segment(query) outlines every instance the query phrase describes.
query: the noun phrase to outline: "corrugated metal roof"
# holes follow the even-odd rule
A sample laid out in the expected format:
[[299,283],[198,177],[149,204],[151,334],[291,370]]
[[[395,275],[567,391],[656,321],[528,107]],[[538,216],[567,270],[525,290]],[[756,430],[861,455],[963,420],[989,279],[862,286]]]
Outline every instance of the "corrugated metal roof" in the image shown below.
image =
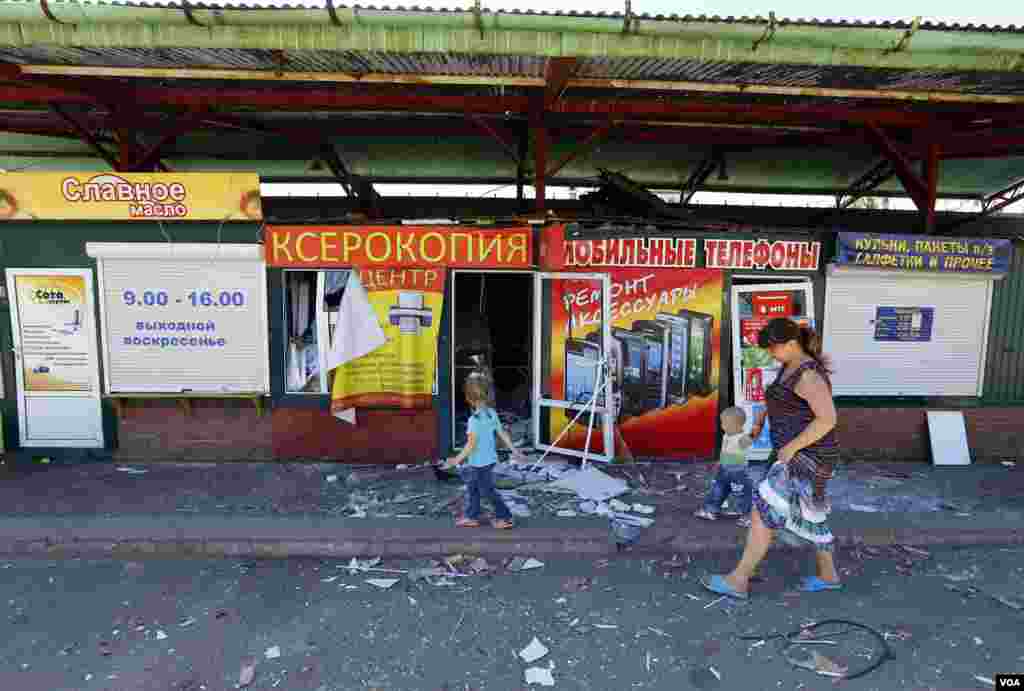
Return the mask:
[[[775,23],[780,26],[815,26],[835,28],[910,29],[914,26],[912,21],[887,21],[847,19],[789,18],[776,18]],[[772,18],[759,15],[729,16],[701,14],[643,14],[630,14],[633,19],[644,21],[669,21],[676,22],[770,24]],[[259,10],[322,9],[327,5],[323,2],[262,4],[242,2],[236,3],[188,2],[189,8],[212,10]],[[453,8],[412,5],[367,5],[334,3],[336,9],[353,9],[373,12],[420,13],[433,13],[442,14],[467,12],[473,10],[471,5]],[[1006,25],[921,21],[919,30],[991,32],[1024,32],[1024,25]],[[499,11],[483,9],[482,13],[487,15],[500,14],[531,16],[625,19],[626,14],[618,12],[601,12],[543,11],[512,9]],[[181,2],[101,2],[83,2],[84,5],[171,8],[183,7]]]
[[[269,76],[276,71],[323,73],[498,77],[542,78],[547,60],[543,57],[523,55],[486,55],[451,53],[415,53],[356,51],[291,50],[282,54],[273,50],[217,48],[99,48],[36,45],[0,47],[0,59],[11,63],[99,67],[186,69],[231,69],[265,71]],[[823,87],[849,89],[923,91],[989,94],[1024,95],[1024,72],[973,72],[934,70],[886,70],[849,66],[813,66],[651,58],[593,58],[581,58],[575,76],[579,79],[684,82],[744,85],[763,85],[802,88]]]

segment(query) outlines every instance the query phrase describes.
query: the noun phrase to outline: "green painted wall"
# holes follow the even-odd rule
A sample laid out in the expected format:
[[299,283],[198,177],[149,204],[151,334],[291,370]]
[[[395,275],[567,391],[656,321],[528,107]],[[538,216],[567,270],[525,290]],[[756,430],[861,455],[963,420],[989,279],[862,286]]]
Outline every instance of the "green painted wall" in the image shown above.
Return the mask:
[[[7,268],[92,268],[94,273],[95,323],[99,323],[98,287],[96,283],[96,261],[85,254],[85,242],[167,242],[156,222],[94,223],[65,222],[39,222],[35,223],[0,223],[0,272],[5,283]],[[2,411],[4,440],[8,450],[16,449],[19,443],[17,404],[13,357],[11,353],[12,335],[9,301],[4,301],[0,306],[0,343],[5,391],[0,407]],[[261,240],[258,224],[182,223],[163,223],[163,229],[174,242],[215,243],[219,234],[223,243],[255,243]],[[56,460],[67,459],[85,460],[106,458],[116,443],[116,421],[109,403],[104,402],[104,429],[106,449],[102,451],[33,448],[20,455],[49,456]]]
[[1014,242],[1014,254],[1011,272],[994,286],[986,365],[983,399],[986,403],[1009,403],[1024,404],[1024,241]]

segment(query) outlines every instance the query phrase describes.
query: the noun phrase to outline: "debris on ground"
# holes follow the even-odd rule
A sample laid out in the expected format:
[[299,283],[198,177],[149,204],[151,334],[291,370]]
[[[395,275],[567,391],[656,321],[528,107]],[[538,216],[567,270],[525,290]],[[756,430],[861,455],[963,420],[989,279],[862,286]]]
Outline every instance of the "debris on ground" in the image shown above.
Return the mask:
[[248,686],[253,682],[256,668],[255,663],[247,663],[242,666],[239,674],[238,685],[240,688],[244,688]]
[[552,673],[553,668],[544,668],[535,667],[526,669],[524,673],[525,683],[528,685],[533,685],[535,684],[546,687],[553,687],[555,683]]
[[602,502],[629,492],[628,484],[623,480],[609,476],[592,466],[586,468],[540,488],[547,491],[575,493],[580,499]]
[[148,472],[148,470],[126,466],[120,466],[116,468],[120,472],[131,474],[144,474]]
[[519,656],[525,663],[530,664],[544,657],[549,653],[549,649],[540,642],[538,638],[534,637],[530,644],[519,653]]
[[633,512],[648,515],[655,513],[655,507],[653,506],[636,503],[632,506]]
[[995,680],[981,675],[975,675],[974,678],[975,680],[992,688],[995,688]]
[[168,638],[167,634],[163,631],[161,630],[157,630],[156,633],[156,640],[164,640]]
[[279,646],[273,646],[266,649],[265,654],[266,659],[276,659],[281,657],[281,651]]
[[507,569],[510,571],[523,571],[535,569],[543,567],[544,563],[534,558],[515,557],[507,564]]
[[581,592],[589,590],[591,586],[591,579],[587,577],[574,576],[568,578],[563,584],[562,589],[567,592]]
[[367,579],[365,582],[378,588],[386,590],[389,589],[399,582],[399,579],[390,578],[392,579]]
[[488,562],[483,557],[479,557],[469,564],[469,569],[477,573],[484,573],[493,569]]

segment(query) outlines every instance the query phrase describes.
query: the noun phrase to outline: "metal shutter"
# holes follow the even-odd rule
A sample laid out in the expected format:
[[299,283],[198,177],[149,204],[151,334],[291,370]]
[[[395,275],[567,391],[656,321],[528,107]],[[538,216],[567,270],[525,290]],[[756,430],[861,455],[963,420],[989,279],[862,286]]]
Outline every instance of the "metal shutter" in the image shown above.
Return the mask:
[[[110,393],[267,393],[269,373],[265,266],[256,245],[195,245],[184,247],[176,244],[174,255],[165,257],[158,246],[148,257],[144,246],[132,245],[96,250],[94,256],[99,256],[104,349],[107,388]],[[167,294],[167,305],[125,304],[124,292],[131,290],[140,303],[145,292]],[[244,294],[244,304],[221,306],[215,302],[220,295]],[[210,293],[215,305],[193,306],[192,293]],[[147,339],[145,344],[125,342],[134,338]],[[223,338],[223,345],[208,344]]]
[[[824,347],[833,360],[833,383],[835,395],[888,396],[979,396],[991,297],[991,280],[938,276],[923,277],[874,272],[858,274],[837,272],[827,278],[826,291]],[[881,342],[874,340],[874,321],[878,306],[910,307],[927,306],[935,308],[932,340],[927,342]]]

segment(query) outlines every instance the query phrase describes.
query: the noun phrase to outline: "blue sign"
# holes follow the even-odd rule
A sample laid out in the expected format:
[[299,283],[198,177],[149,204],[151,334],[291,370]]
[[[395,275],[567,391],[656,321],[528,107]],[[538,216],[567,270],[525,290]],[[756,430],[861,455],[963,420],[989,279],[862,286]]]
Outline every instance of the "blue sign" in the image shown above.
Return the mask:
[[876,313],[874,341],[901,342],[927,342],[932,340],[932,332],[934,320],[934,307],[884,307],[878,306]]
[[839,233],[836,262],[841,265],[845,265],[887,270],[973,274],[1005,274],[1011,269],[1012,243],[1007,239],[989,239],[848,232]]

